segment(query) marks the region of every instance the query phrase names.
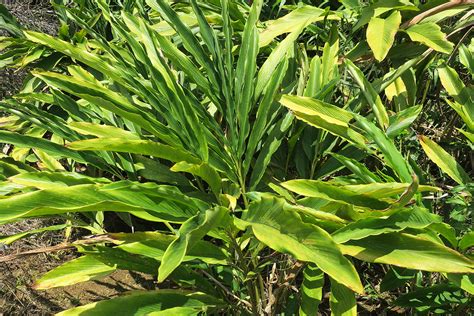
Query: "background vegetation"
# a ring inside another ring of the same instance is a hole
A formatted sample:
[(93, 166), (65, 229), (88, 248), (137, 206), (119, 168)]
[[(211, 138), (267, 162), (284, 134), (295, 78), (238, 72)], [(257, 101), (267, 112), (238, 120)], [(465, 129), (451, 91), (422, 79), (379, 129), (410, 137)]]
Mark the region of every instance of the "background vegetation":
[[(0, 141), (4, 144), (0, 162), (1, 174), (0, 225), (43, 216), (58, 219), (54, 225), (0, 238), (2, 248), (24, 237), (48, 231), (64, 231), (67, 240), (48, 250), (76, 249), (81, 255), (48, 272), (35, 282), (35, 289), (49, 289), (102, 278), (119, 269), (151, 274), (157, 281), (157, 290), (142, 291), (64, 311), (60, 315), (143, 315), (248, 314), (353, 315), (366, 312), (380, 313), (387, 308), (400, 313), (469, 314), (472, 310), (473, 279), (472, 186), (474, 123), (473, 80), (472, 1), (350, 1), (330, 2), (252, 1), (120, 1), (56, 0), (52, 3), (61, 25), (56, 36), (26, 29), (0, 4), (0, 26), (10, 34), (0, 40), (0, 67), (32, 69), (19, 93), (0, 101), (5, 116), (1, 119)], [(11, 254), (0, 259), (7, 262), (24, 254)]]

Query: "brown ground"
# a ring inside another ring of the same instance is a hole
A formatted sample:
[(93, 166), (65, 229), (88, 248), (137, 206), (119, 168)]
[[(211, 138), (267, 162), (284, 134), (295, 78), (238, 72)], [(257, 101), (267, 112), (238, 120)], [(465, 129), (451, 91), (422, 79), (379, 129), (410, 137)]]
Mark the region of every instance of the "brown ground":
[[(54, 14), (49, 5), (49, 1), (45, 0), (37, 1), (36, 5), (30, 4), (34, 1), (22, 0), (18, 0), (16, 1), (0, 1), (0, 3), (4, 3), (11, 13), (17, 18), (21, 25), (25, 26), (28, 29), (45, 32), (52, 35), (57, 33), (58, 26), (58, 22)], [(0, 69), (0, 100), (7, 96), (10, 96), (16, 92), (21, 88), (23, 79), (24, 79), (28, 71), (22, 70), (18, 71), (13, 69)], [(0, 36), (9, 36), (6, 32), (0, 30)]]
[[(66, 309), (100, 300), (112, 298), (125, 292), (134, 290), (155, 289), (154, 279), (147, 275), (125, 271), (117, 271), (109, 276), (99, 280), (86, 282), (72, 286), (42, 291), (37, 291), (32, 288), (35, 279), (61, 264), (76, 257), (73, 251), (65, 250), (60, 252), (46, 253), (24, 257), (4, 263), (0, 263), (0, 315), (50, 315)], [(0, 252), (0, 255), (8, 255), (61, 243), (65, 238), (60, 234), (50, 232), (29, 237), (16, 242)], [(55, 224), (50, 220), (28, 220), (17, 223), (0, 226), (0, 235), (7, 235), (48, 225)]]

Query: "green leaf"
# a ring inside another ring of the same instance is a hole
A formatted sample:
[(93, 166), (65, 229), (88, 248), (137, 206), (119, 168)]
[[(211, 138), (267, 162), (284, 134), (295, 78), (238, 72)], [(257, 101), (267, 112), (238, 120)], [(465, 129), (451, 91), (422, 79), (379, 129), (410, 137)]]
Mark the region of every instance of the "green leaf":
[(256, 118), (252, 125), (251, 132), (247, 144), (247, 148), (245, 154), (245, 160), (243, 166), (245, 175), (247, 174), (258, 145), (262, 140), (268, 128), (271, 123), (272, 117), (271, 109), (278, 94), (279, 90), (288, 68), (288, 60), (286, 57), (276, 68), (265, 88), (262, 99), (257, 109)]
[(349, 289), (335, 280), (331, 278), (331, 291), (330, 300), (331, 316), (357, 316), (357, 305), (354, 293)]
[(425, 210), (415, 206), (414, 208), (401, 210), (387, 217), (373, 218), (365, 218), (349, 224), (338, 230), (331, 235), (336, 243), (343, 243), (352, 240), (362, 239), (368, 236), (378, 235), (390, 232), (394, 232), (401, 231), (407, 228), (423, 229), (434, 223), (438, 223), (442, 221), (440, 217)]
[(158, 271), (158, 282), (163, 282), (182, 262), (187, 252), (211, 230), (220, 224), (227, 212), (226, 208), (220, 207), (215, 207), (215, 208), (204, 211), (192, 217), (182, 224), (178, 232), (178, 238), (171, 243), (166, 250), (163, 256), (161, 264)]
[(291, 191), (304, 196), (321, 198), (326, 200), (339, 202), (350, 205), (355, 205), (375, 209), (386, 209), (391, 205), (384, 201), (351, 191), (345, 188), (326, 182), (315, 180), (291, 180), (280, 184), (285, 188)]
[(138, 140), (141, 138), (136, 134), (117, 127), (108, 125), (98, 124), (87, 122), (69, 122), (68, 125), (70, 128), (84, 135), (90, 135), (95, 136), (101, 138), (118, 138), (130, 140)]
[(360, 87), (361, 91), (365, 98), (368, 104), (370, 105), (380, 127), (384, 130), (388, 127), (389, 119), (387, 111), (383, 104), (381, 99), (377, 92), (369, 81), (365, 77), (363, 73), (353, 62), (346, 58), (345, 64), (349, 71), (351, 75)]
[(471, 75), (472, 76), (474, 76), (474, 52), (467, 47), (466, 45), (462, 44), (459, 47), (459, 58), (460, 62), (464, 65)]
[(22, 27), (18, 22), (16, 18), (11, 14), (5, 6), (4, 4), (0, 4), (0, 29), (6, 30), (7, 31), (11, 34), (16, 37), (24, 37), (22, 29)]
[(73, 285), (78, 283), (101, 278), (114, 272), (117, 268), (116, 266), (112, 266), (105, 264), (92, 256), (86, 255), (67, 262), (56, 268), (48, 272), (35, 282), (33, 287), (38, 290), (44, 290), (53, 288)]
[(220, 191), (222, 186), (222, 182), (220, 177), (216, 170), (205, 163), (197, 164), (191, 164), (185, 161), (181, 161), (174, 165), (170, 170), (176, 172), (187, 172), (192, 174), (201, 178), (208, 183), (211, 189), (214, 194), (218, 195)]
[(464, 251), (468, 249), (469, 248), (474, 246), (474, 231), (470, 231), (466, 233), (465, 234), (461, 239), (459, 242), (458, 246), (460, 250)]
[(91, 151), (98, 150), (138, 154), (144, 155), (148, 155), (176, 162), (184, 161), (195, 164), (200, 162), (200, 159), (196, 157), (189, 152), (156, 142), (145, 140), (137, 140), (118, 138), (93, 138), (95, 139), (90, 139), (78, 141), (67, 144), (68, 148), (79, 151)]
[(45, 227), (40, 228), (23, 232), (7, 236), (0, 236), (0, 245), (8, 245), (22, 238), (30, 235), (44, 232), (48, 231), (52, 231), (61, 230), (70, 226), (66, 224), (59, 224), (61, 225), (56, 225)]
[(469, 176), (466, 172), (458, 163), (453, 156), (448, 153), (440, 146), (433, 141), (426, 137), (422, 135), (419, 138), (420, 143), (427, 156), (444, 172), (447, 174), (455, 181), (459, 184), (465, 184), (471, 181)]
[(176, 12), (172, 9), (167, 1), (161, 0), (146, 0), (146, 2), (150, 7), (159, 12), (165, 21), (171, 26), (172, 26), (179, 35), (182, 42), (185, 48), (198, 62), (206, 70), (207, 76), (213, 84), (218, 84), (216, 70), (215, 72), (214, 64), (205, 51), (203, 47), (190, 28), (183, 23)]
[[(472, 133), (465, 131), (461, 129), (456, 129), (461, 133), (472, 143), (474, 143), (474, 133)], [(474, 128), (472, 129), (473, 131), (474, 129)]]
[(65, 169), (61, 163), (57, 160), (43, 151), (39, 149), (33, 149), (33, 151), (38, 158), (40, 162), (38, 167), (42, 170), (57, 171), (65, 171)]
[(418, 271), (391, 266), (389, 271), (385, 275), (380, 284), (380, 291), (383, 292), (393, 290), (399, 288), (403, 286), (415, 277)]
[(390, 123), (388, 129), (387, 127), (386, 133), (388, 137), (393, 139), (408, 128), (417, 118), (423, 109), (422, 104), (417, 106), (409, 107), (397, 113), (389, 118)]
[(374, 56), (378, 61), (382, 61), (388, 53), (394, 42), (395, 36), (397, 32), (401, 22), (401, 15), (399, 11), (394, 11), (388, 18), (384, 19), (372, 17), (368, 25), (366, 34), (368, 43), (374, 54)]
[(105, 211), (112, 210), (116, 212), (136, 212), (137, 217), (140, 213), (148, 212), (164, 220), (182, 222), (195, 214), (200, 210), (204, 209), (208, 206), (200, 200), (191, 198), (180, 192), (177, 188), (153, 183), (142, 183), (127, 181), (120, 181), (108, 184), (85, 184), (66, 187), (59, 187), (14, 195), (0, 200), (0, 207), (2, 211), (0, 215), (0, 223), (17, 219), (23, 217), (33, 217), (71, 212)]
[[(385, 198), (400, 194), (402, 194), (408, 190), (412, 183), (404, 183), (389, 182), (385, 183), (377, 183), (349, 185), (343, 185), (342, 187), (354, 192), (372, 197), (373, 198)], [(436, 187), (435, 187), (423, 185), (418, 186), (418, 192), (439, 192), (442, 190)]]
[(279, 147), (285, 135), (287, 130), (290, 128), (294, 118), (292, 114), (287, 113), (284, 117), (273, 125), (271, 130), (268, 136), (263, 143), (261, 149), (254, 166), (252, 174), (250, 178), (250, 190), (254, 190), (257, 186), (265, 173), (273, 155)]
[(397, 306), (414, 308), (419, 311), (427, 311), (435, 308), (437, 311), (441, 311), (443, 306), (446, 306), (444, 312), (451, 312), (453, 304), (464, 304), (470, 299), (464, 295), (456, 286), (444, 284), (437, 284), (437, 285), (416, 289), (416, 290), (399, 297), (392, 303)]
[(40, 189), (51, 189), (71, 186), (85, 184), (110, 183), (111, 181), (105, 178), (93, 177), (89, 177), (82, 174), (71, 172), (31, 172), (27, 173), (22, 173), (8, 178), (9, 181), (26, 186), (30, 187), (34, 187)]
[(180, 144), (180, 142), (175, 136), (171, 134), (168, 128), (151, 115), (148, 108), (141, 107), (132, 103), (125, 96), (114, 91), (103, 85), (98, 81), (86, 80), (82, 78), (51, 72), (34, 72), (33, 75), (41, 79), (51, 86), (77, 96), (89, 102), (114, 113), (138, 125), (169, 144)]
[(461, 79), (455, 69), (451, 68), (445, 64), (438, 68), (438, 73), (442, 84), (450, 96), (452, 96), (455, 100), (457, 102), (465, 106), (466, 106), (466, 113), (474, 122), (474, 111), (471, 106), (469, 109), (468, 104), (472, 101), (472, 97), (470, 92)]
[(34, 137), (6, 131), (0, 131), (0, 141), (7, 143), (12, 144), (20, 148), (36, 148), (40, 149), (50, 155), (56, 157), (64, 157), (71, 158), (78, 162), (86, 163), (90, 163), (99, 166), (104, 166), (100, 160), (96, 158), (86, 154), (82, 154), (50, 141), (42, 138)]
[(411, 170), (409, 165), (395, 145), (393, 141), (388, 138), (386, 134), (375, 125), (364, 117), (357, 115), (357, 120), (361, 127), (367, 134), (368, 138), (374, 142), (377, 146), (379, 150), (383, 153), (384, 157), (384, 161), (397, 173), (399, 177), (402, 181), (407, 183), (412, 181)]
[(359, 147), (365, 148), (365, 137), (357, 132), (349, 126), (349, 123), (354, 117), (352, 113), (327, 103), (312, 98), (286, 95), (284, 95), (280, 100), (281, 104), (291, 110), (297, 118), (306, 122), (311, 125), (325, 130), (337, 136), (341, 137), (358, 146)]
[[(419, 9), (414, 4), (409, 1), (405, 0), (385, 0), (381, 1), (377, 1), (370, 4), (364, 7), (361, 12), (359, 21), (353, 26), (353, 30), (355, 31), (369, 22), (372, 17), (377, 17), (389, 11), (393, 10), (397, 10), (418, 11)], [(360, 1), (359, 4), (360, 7)]]
[(447, 65), (442, 65), (444, 66), (438, 68), (439, 77), (444, 88), (445, 88), (449, 95), (453, 97), (455, 102), (453, 102), (446, 100), (449, 105), (454, 109), (463, 120), (471, 131), (474, 131), (474, 110), (472, 106), (474, 99), (474, 94), (472, 88), (466, 87), (455, 70)]
[(301, 293), (301, 301), (299, 311), (299, 315), (304, 316), (316, 315), (318, 311), (319, 304), (321, 303), (323, 291), (324, 281), (324, 274), (316, 265), (309, 263), (303, 271), (303, 281), (300, 289)]
[(419, 42), (437, 51), (448, 54), (453, 50), (453, 44), (446, 39), (446, 35), (442, 32), (440, 26), (435, 23), (431, 22), (423, 23), (416, 24), (406, 29), (406, 33), (408, 34), (412, 41)]
[(371, 236), (358, 240), (352, 240), (340, 245), (341, 250), (344, 254), (352, 256), (364, 261), (388, 264), (413, 269), (426, 271), (456, 273), (470, 273), (474, 272), (474, 265), (472, 261), (453, 250), (433, 241), (403, 233), (388, 233), (376, 236)]
[(302, 5), (296, 9), (292, 10), (286, 15), (276, 20), (268, 21), (266, 23), (266, 28), (260, 34), (259, 46), (262, 47), (266, 46), (272, 42), (274, 38), (282, 34), (294, 32), (296, 30), (303, 29), (310, 24), (322, 20), (339, 20), (340, 18), (336, 15), (319, 8), (307, 5)]
[(474, 275), (472, 274), (447, 274), (448, 279), (459, 287), (472, 295), (474, 295)]
[[(261, 9), (263, 4), (262, 0), (253, 1), (248, 18), (245, 24), (244, 30), (242, 34), (242, 42), (239, 49), (239, 57), (236, 66), (234, 88), (234, 99), (233, 112), (235, 112), (237, 124), (239, 129), (237, 136), (238, 144), (236, 148), (239, 156), (243, 154), (246, 139), (250, 130), (249, 114), (252, 108), (254, 100), (256, 86), (254, 81), (257, 70), (258, 40), (258, 36), (257, 24)], [(234, 121), (232, 114), (228, 114), (228, 120)]]
[(349, 158), (345, 156), (333, 153), (329, 153), (353, 173), (360, 179), (365, 183), (372, 183), (376, 182), (380, 180), (378, 176), (373, 173), (362, 163), (354, 159)]
[(292, 50), (297, 39), (299, 35), (303, 29), (297, 29), (291, 33), (273, 49), (271, 53), (263, 64), (258, 72), (257, 81), (255, 87), (255, 97), (259, 97), (262, 92), (269, 82), (273, 74), (278, 67), (277, 67), (284, 59), (288, 58), (287, 56)]
[[(107, 235), (115, 240), (120, 244), (117, 248), (130, 253), (152, 258), (158, 261), (162, 261), (163, 255), (168, 247), (177, 237), (156, 232), (137, 232), (132, 234), (122, 233), (112, 233)], [(188, 251), (183, 259), (183, 262), (198, 259), (209, 264), (226, 265), (226, 253), (224, 250), (208, 241), (201, 240), (196, 242), (194, 246)]]
[(251, 203), (247, 212), (246, 223), (251, 226), (256, 238), (269, 247), (280, 252), (290, 254), (295, 258), (302, 261), (315, 263), (320, 269), (332, 277), (353, 290), (359, 293), (363, 293), (363, 288), (358, 275), (353, 265), (340, 252), (337, 246), (327, 232), (315, 225), (304, 222), (298, 213), (290, 210), (285, 209), (285, 200), (269, 196), (263, 196), (260, 200)]
[(194, 292), (179, 290), (163, 290), (153, 291), (139, 291), (123, 296), (115, 298), (109, 300), (101, 301), (70, 309), (56, 314), (59, 316), (75, 316), (79, 315), (84, 316), (117, 315), (129, 315), (144, 316), (157, 311), (176, 311), (175, 307), (188, 308), (195, 308), (203, 312), (214, 308), (224, 306), (223, 302), (211, 296), (198, 292)]
[(201, 308), (195, 307), (172, 307), (174, 308), (169, 308), (162, 311), (155, 311), (147, 314), (147, 316), (166, 316), (170, 315), (177, 316), (193, 316), (200, 315), (201, 311)]

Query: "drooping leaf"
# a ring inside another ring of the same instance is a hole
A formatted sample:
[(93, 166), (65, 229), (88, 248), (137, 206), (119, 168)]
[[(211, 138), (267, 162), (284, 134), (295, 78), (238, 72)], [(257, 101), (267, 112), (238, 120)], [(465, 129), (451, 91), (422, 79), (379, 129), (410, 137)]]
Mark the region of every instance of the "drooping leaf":
[(120, 152), (154, 156), (176, 162), (185, 161), (191, 163), (199, 163), (200, 160), (189, 152), (156, 142), (144, 140), (135, 140), (119, 138), (95, 138), (86, 140), (78, 141), (67, 144), (68, 148), (79, 151), (86, 151), (99, 150)]
[[(154, 231), (143, 231), (145, 232), (125, 233), (109, 233), (108, 235), (118, 246), (116, 247), (127, 252), (152, 258), (161, 261), (164, 253), (168, 247), (177, 237), (174, 235), (161, 233)], [(214, 244), (204, 240), (196, 242), (194, 246), (186, 253), (184, 261), (188, 261), (198, 259), (210, 264), (218, 264), (225, 265), (226, 261), (226, 254), (225, 250)]]
[(378, 235), (390, 232), (402, 231), (407, 228), (414, 228), (418, 229), (425, 228), (432, 224), (441, 222), (441, 218), (434, 214), (429, 213), (428, 210), (422, 209), (418, 207), (414, 207), (415, 208), (401, 210), (385, 218), (366, 218), (349, 224), (340, 229), (332, 234), (333, 239), (338, 243), (343, 243), (349, 240), (356, 240), (364, 238), (368, 236)]
[(466, 45), (462, 44), (459, 47), (459, 58), (460, 62), (464, 65), (469, 72), (470, 72), (471, 76), (474, 76), (474, 52), (467, 47)]
[(9, 181), (26, 186), (33, 187), (40, 189), (53, 189), (59, 187), (66, 187), (76, 185), (87, 184), (106, 183), (110, 183), (111, 181), (105, 178), (93, 177), (89, 177), (78, 173), (68, 172), (32, 172), (28, 173), (22, 173), (8, 178)]
[[(353, 192), (366, 195), (375, 198), (382, 198), (391, 197), (397, 195), (402, 194), (408, 190), (412, 183), (402, 183), (392, 182), (382, 183), (376, 182), (378, 183), (362, 184), (358, 184), (354, 185), (350, 184), (340, 186)], [(441, 189), (432, 186), (422, 185), (418, 185), (418, 192), (440, 192)]]
[(460, 250), (464, 251), (468, 249), (469, 248), (474, 246), (474, 231), (469, 231), (471, 232), (468, 232), (463, 236), (459, 242), (458, 246)]
[(124, 130), (124, 129), (113, 126), (97, 124), (92, 123), (88, 122), (70, 122), (68, 125), (74, 130), (82, 134), (87, 135), (92, 135), (101, 138), (117, 138), (135, 140), (140, 140), (139, 136), (132, 132)]
[(315, 263), (320, 269), (351, 289), (359, 293), (363, 292), (363, 288), (356, 271), (353, 266), (339, 251), (336, 245), (327, 232), (317, 226), (303, 222), (299, 214), (293, 211), (284, 209), (284, 200), (269, 196), (264, 196), (258, 201), (251, 203), (245, 219), (246, 223), (251, 226), (256, 237), (263, 243), (275, 250), (283, 253), (287, 253), (299, 260)]
[(339, 20), (338, 16), (332, 13), (328, 13), (323, 9), (307, 5), (304, 5), (292, 11), (286, 15), (276, 20), (271, 21), (267, 21), (267, 27), (260, 33), (259, 46), (262, 47), (267, 46), (276, 37), (285, 33), (290, 33), (296, 30), (304, 28), (310, 24), (324, 19), (329, 20)]
[(364, 164), (360, 162), (342, 155), (331, 153), (331, 155), (335, 158), (358, 177), (365, 183), (373, 183), (379, 181), (379, 177), (369, 170)]
[(446, 39), (446, 35), (442, 32), (440, 26), (435, 23), (431, 22), (423, 23), (416, 24), (406, 29), (406, 32), (413, 41), (421, 42), (423, 44), (437, 51), (448, 54), (452, 51), (454, 45)]
[(58, 224), (60, 225), (56, 225), (44, 227), (27, 231), (7, 236), (0, 236), (0, 245), (8, 245), (24, 237), (35, 234), (50, 231), (62, 230), (70, 226), (67, 224)]
[(59, 316), (74, 316), (78, 315), (87, 316), (92, 316), (120, 314), (129, 315), (149, 315), (149, 313), (160, 311), (176, 311), (175, 307), (192, 308), (202, 311), (210, 310), (213, 308), (223, 306), (223, 302), (215, 298), (200, 292), (192, 292), (180, 290), (158, 290), (156, 291), (138, 291), (131, 294), (112, 299), (88, 304), (83, 306), (77, 307), (58, 313)]
[(48, 154), (55, 157), (64, 157), (71, 158), (78, 162), (86, 163), (90, 163), (97, 166), (104, 166), (104, 164), (96, 157), (91, 156), (86, 154), (82, 154), (50, 141), (42, 138), (34, 137), (6, 131), (0, 131), (0, 139), (2, 142), (12, 144), (20, 148), (36, 148), (40, 149)]
[(140, 212), (149, 212), (164, 220), (181, 222), (196, 214), (198, 210), (206, 208), (206, 204), (200, 200), (191, 198), (181, 193), (177, 188), (169, 186), (160, 186), (154, 183), (140, 183), (128, 181), (120, 181), (109, 184), (85, 184), (66, 187), (58, 187), (14, 195), (4, 199), (0, 199), (0, 206), (3, 211), (0, 215), (0, 222), (11, 221), (23, 217), (31, 217), (72, 212), (102, 211), (129, 212), (136, 212), (137, 216)]
[(16, 37), (24, 37), (22, 27), (18, 21), (8, 10), (5, 6), (4, 4), (0, 4), (0, 29), (6, 30), (7, 31), (11, 34)]
[(67, 262), (56, 268), (48, 272), (35, 282), (34, 288), (38, 290), (43, 290), (58, 287), (73, 285), (78, 283), (96, 279), (109, 275), (117, 269), (117, 267), (108, 265), (93, 257), (93, 256), (86, 255)]
[(440, 169), (451, 177), (455, 181), (459, 184), (464, 184), (470, 182), (470, 178), (466, 172), (459, 164), (455, 159), (455, 158), (448, 153), (440, 146), (433, 141), (426, 137), (422, 135), (418, 138), (423, 149), (427, 155)]
[(227, 211), (224, 207), (216, 207), (215, 208), (204, 211), (192, 217), (182, 224), (178, 232), (178, 236), (168, 247), (163, 255), (162, 261), (158, 271), (158, 282), (164, 281), (182, 262), (187, 252), (213, 228), (220, 224)]
[(201, 178), (208, 183), (212, 191), (217, 195), (219, 194), (222, 185), (221, 183), (221, 179), (219, 175), (216, 170), (205, 163), (197, 164), (191, 164), (185, 161), (183, 161), (174, 165), (170, 170), (176, 172), (187, 172), (192, 174)]
[(355, 31), (369, 22), (372, 17), (377, 17), (387, 12), (392, 10), (409, 11), (418, 11), (419, 9), (414, 4), (409, 1), (405, 0), (385, 0), (383, 1), (378, 1), (371, 3), (363, 8), (361, 12), (360, 17), (357, 23), (353, 27), (354, 31)]
[(408, 269), (400, 268), (395, 266), (391, 266), (389, 270), (382, 280), (380, 286), (380, 290), (383, 292), (393, 290), (400, 287), (404, 286), (408, 282), (416, 277), (417, 271)]
[(285, 95), (281, 98), (280, 103), (292, 111), (296, 117), (316, 127), (321, 128), (335, 135), (343, 138), (355, 144), (360, 147), (365, 147), (365, 137), (350, 127), (349, 123), (353, 118), (352, 113), (330, 104), (325, 103), (319, 100), (303, 97)]
[(346, 204), (350, 204), (375, 209), (383, 209), (388, 208), (390, 204), (384, 201), (376, 199), (366, 195), (353, 192), (345, 188), (326, 182), (315, 180), (291, 180), (280, 184), (285, 188), (291, 191), (304, 196), (321, 198)]
[(389, 138), (393, 138), (397, 136), (402, 132), (406, 130), (417, 118), (423, 109), (421, 105), (410, 107), (397, 113), (389, 118), (389, 126), (386, 131), (386, 133)]
[(358, 240), (352, 240), (340, 245), (342, 252), (347, 255), (353, 256), (361, 260), (370, 262), (390, 264), (402, 267), (419, 270), (430, 271), (458, 273), (472, 273), (474, 270), (474, 263), (469, 259), (465, 257), (453, 250), (436, 242), (404, 233), (388, 233), (375, 236), (371, 236)]

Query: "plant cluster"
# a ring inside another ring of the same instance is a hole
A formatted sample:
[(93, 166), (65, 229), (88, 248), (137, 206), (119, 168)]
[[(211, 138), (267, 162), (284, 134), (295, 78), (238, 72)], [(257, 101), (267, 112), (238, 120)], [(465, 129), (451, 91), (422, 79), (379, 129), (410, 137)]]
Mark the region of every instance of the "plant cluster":
[(473, 26), (472, 1), (367, 1), (347, 0), (314, 5), (308, 2), (215, 0), (204, 1), (128, 0), (56, 0), (52, 2), (61, 24), (57, 37), (25, 29), (0, 4), (0, 26), (12, 35), (0, 39), (0, 66), (33, 69), (19, 94), (1, 101), (0, 141), (4, 145), (0, 163), (0, 225), (35, 217), (61, 217), (64, 223), (0, 238), (3, 245), (42, 231), (82, 229), (91, 235), (64, 245), (75, 248), (81, 255), (45, 274), (34, 283), (37, 290), (66, 286), (109, 275), (119, 268), (154, 275), (162, 289), (134, 293), (64, 311), (59, 315), (195, 315), (199, 314), (312, 315), (329, 308), (334, 315), (356, 315), (369, 302), (424, 313), (469, 313), (474, 291), (472, 212), (470, 205), (473, 191), (474, 93), (470, 83), (474, 74), (474, 42), (469, 42)]

